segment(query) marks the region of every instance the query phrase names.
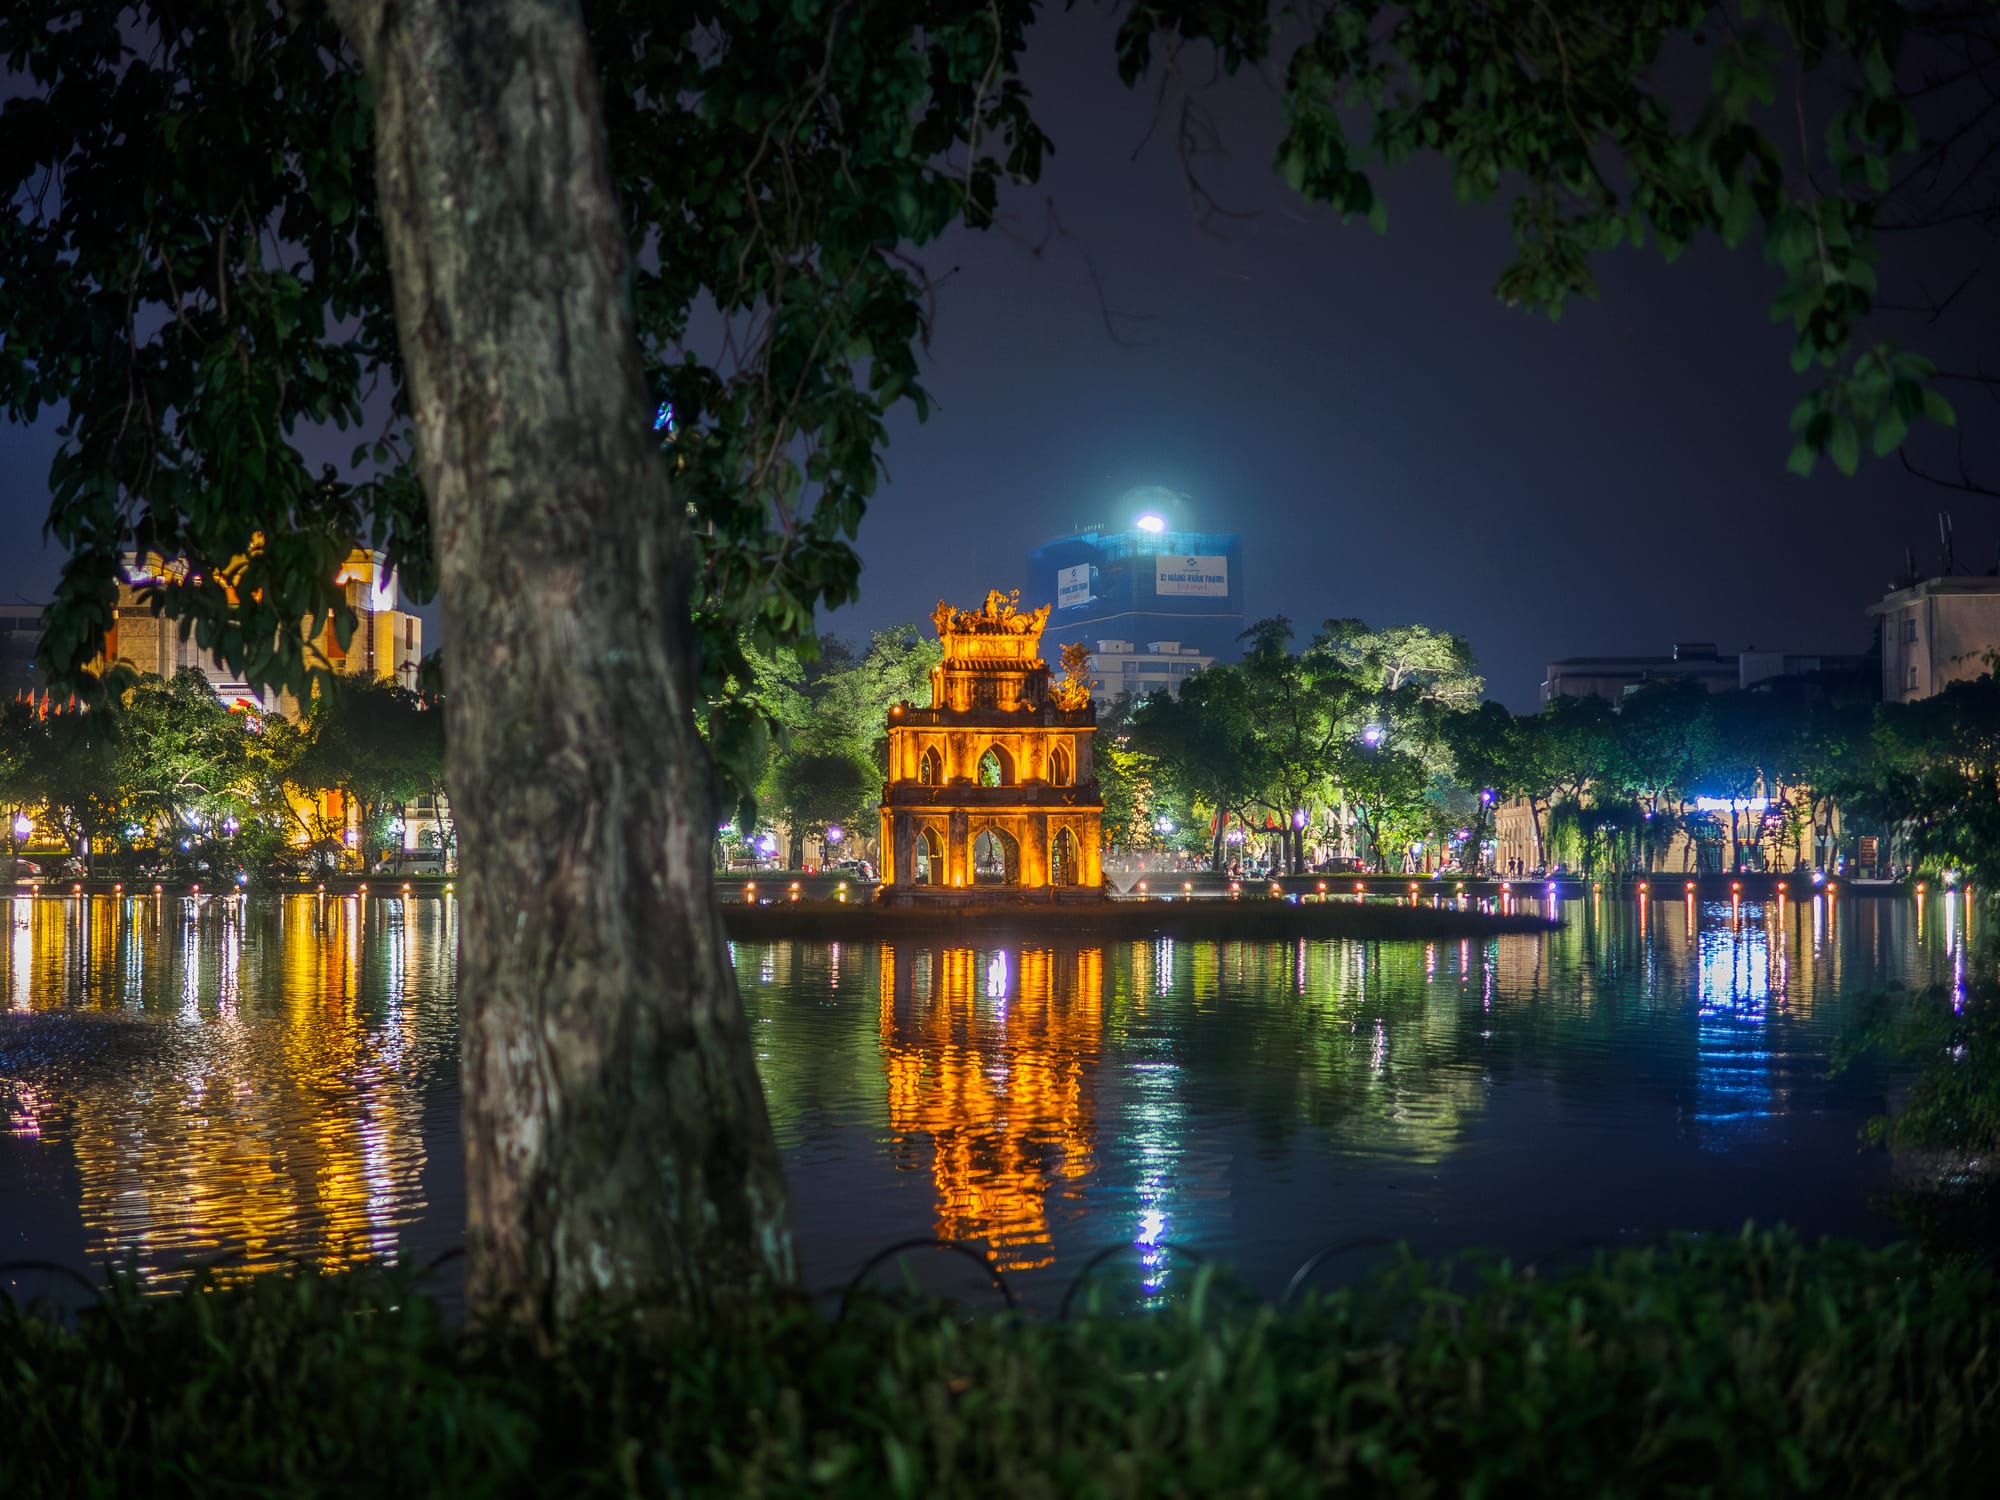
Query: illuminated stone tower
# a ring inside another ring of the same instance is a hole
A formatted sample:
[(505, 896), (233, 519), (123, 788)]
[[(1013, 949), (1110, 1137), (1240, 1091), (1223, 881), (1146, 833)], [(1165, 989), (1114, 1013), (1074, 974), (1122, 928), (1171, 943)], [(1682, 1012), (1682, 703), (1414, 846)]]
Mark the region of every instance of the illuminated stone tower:
[(889, 766), (881, 809), (884, 899), (964, 899), (968, 894), (1037, 893), (1046, 899), (1101, 897), (1101, 800), (1094, 775), (1092, 749), (1095, 719), (1081, 652), (1065, 654), (1063, 676), (1054, 679), (1038, 651), (1050, 608), (1021, 612), (1017, 597), (992, 591), (979, 611), (956, 610), (941, 602), (933, 616), (943, 647), (943, 660), (932, 672), (932, 706), (897, 704), (888, 714)]

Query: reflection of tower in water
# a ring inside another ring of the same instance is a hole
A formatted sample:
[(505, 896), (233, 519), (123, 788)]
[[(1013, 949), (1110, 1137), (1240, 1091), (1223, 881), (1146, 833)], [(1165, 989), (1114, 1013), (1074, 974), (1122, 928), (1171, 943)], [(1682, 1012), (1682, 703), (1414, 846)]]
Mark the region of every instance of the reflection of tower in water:
[(918, 1165), (917, 1138), (928, 1138), (937, 1202), (936, 1233), (943, 1238), (985, 1241), (1004, 1270), (1030, 1270), (1053, 1261), (1048, 1202), (1052, 1193), (1074, 1194), (1092, 1169), (1095, 1118), (1090, 1077), (1101, 1045), (1103, 962), (1102, 951), (918, 949), (884, 947), (880, 965), (880, 1032), (897, 1164), (906, 1170)]

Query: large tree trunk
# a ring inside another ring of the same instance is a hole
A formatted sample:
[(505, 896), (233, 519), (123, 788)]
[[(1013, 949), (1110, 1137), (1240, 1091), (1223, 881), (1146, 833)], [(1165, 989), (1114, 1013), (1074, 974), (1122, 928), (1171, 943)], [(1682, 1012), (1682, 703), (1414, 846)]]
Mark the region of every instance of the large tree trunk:
[(686, 1312), (724, 1304), (795, 1276), (784, 1182), (711, 889), (712, 792), (691, 712), (690, 540), (652, 436), (631, 306), (626, 232), (609, 177), (594, 67), (577, 7), (548, 0), (333, 0), (376, 96), (377, 178), (420, 468), (436, 537), (449, 668), (449, 787), (461, 842), (461, 1009), (470, 1297), (479, 1309), (556, 1327), (589, 1299), (647, 1299)]

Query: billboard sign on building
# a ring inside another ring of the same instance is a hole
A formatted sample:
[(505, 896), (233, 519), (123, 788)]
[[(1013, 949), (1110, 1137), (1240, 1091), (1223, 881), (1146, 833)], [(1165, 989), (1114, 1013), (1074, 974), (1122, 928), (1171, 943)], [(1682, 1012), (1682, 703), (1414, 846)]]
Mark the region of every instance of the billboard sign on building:
[(1158, 555), (1156, 559), (1155, 594), (1160, 597), (1203, 597), (1228, 598), (1227, 558), (1219, 555), (1198, 556)]
[(1091, 601), (1090, 577), (1091, 567), (1086, 563), (1059, 569), (1057, 575), (1057, 608), (1064, 609), (1081, 606)]

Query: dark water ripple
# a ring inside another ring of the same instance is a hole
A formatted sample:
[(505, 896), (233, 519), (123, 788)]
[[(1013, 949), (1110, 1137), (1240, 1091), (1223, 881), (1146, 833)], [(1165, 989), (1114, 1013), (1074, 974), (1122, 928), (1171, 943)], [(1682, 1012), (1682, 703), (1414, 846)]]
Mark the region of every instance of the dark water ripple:
[[(815, 1285), (841, 1281), (879, 1247), (906, 1236), (963, 1239), (986, 1249), (1030, 1299), (1051, 1303), (1091, 1252), (1115, 1243), (1126, 1272), (1157, 1292), (1185, 1273), (1173, 1246), (1229, 1262), (1267, 1293), (1321, 1245), (1389, 1237), (1438, 1253), (1479, 1245), (1529, 1257), (1754, 1219), (1880, 1240), (1895, 1232), (1870, 1203), (1889, 1183), (1886, 1157), (1859, 1147), (1859, 1126), (1883, 1105), (1885, 1079), (1868, 1068), (1828, 1078), (1833, 1044), (1886, 987), (1963, 981), (1965, 915), (1947, 900), (1642, 906), (1573, 901), (1564, 930), (1471, 943), (1131, 943), (995, 949), (926, 945), (738, 944), (738, 973), (793, 1188), (802, 1254)], [(0, 965), (0, 1259), (31, 1256), (92, 1265), (126, 1258), (163, 1277), (219, 1254), (241, 1269), (437, 1253), (458, 1241), (464, 1213), (456, 1096), (455, 909), (449, 902), (308, 898), (195, 902), (98, 898), (13, 899)]]

